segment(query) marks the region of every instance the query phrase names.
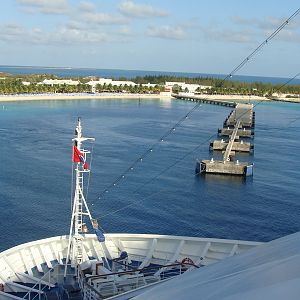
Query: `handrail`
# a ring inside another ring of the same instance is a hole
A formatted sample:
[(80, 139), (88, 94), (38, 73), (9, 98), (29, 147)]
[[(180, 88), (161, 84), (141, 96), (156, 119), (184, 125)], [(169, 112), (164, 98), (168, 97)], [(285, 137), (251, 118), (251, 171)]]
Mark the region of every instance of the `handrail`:
[[(39, 291), (43, 291), (47, 285), (45, 285), (41, 290), (40, 286), (42, 281), (48, 282), (45, 280), (44, 280), (46, 276), (48, 276), (51, 272), (55, 270), (56, 267), (60, 265), (58, 262), (57, 264), (53, 266), (53, 267), (49, 269), (47, 273), (46, 273), (39, 279), (37, 283), (33, 285), (30, 289), (24, 296), (22, 299), (26, 299), (26, 297), (30, 295), (37, 286), (37, 284), (39, 288), (38, 289)], [(32, 299), (32, 300), (36, 298), (39, 295), (35, 295)], [(48, 285), (49, 287), (51, 283), (49, 279)], [(69, 263), (68, 265), (70, 265)]]
[(92, 285), (89, 284), (87, 279), (84, 275), (81, 269), (79, 269), (79, 274), (80, 272), (81, 277), (83, 280), (83, 284), (85, 285), (91, 290), (99, 296), (101, 300), (102, 296), (101, 293), (95, 289)]
[(227, 146), (223, 157), (223, 161), (225, 162), (229, 161), (230, 154), (232, 149), (235, 138), (236, 138), (237, 132), (240, 126), (240, 122), (242, 121), (238, 120), (231, 135), (230, 139)]
[(156, 269), (172, 267), (177, 266), (182, 266), (189, 265), (197, 268), (201, 268), (200, 267), (192, 263), (185, 263), (179, 262), (177, 263), (159, 266), (150, 266), (139, 269), (139, 268), (128, 271), (116, 272), (109, 273), (101, 275), (92, 275), (87, 278), (90, 280), (95, 280), (93, 279), (103, 278), (108, 276), (117, 275), (123, 275), (130, 274), (138, 272), (142, 272), (143, 273), (142, 271), (147, 270)]

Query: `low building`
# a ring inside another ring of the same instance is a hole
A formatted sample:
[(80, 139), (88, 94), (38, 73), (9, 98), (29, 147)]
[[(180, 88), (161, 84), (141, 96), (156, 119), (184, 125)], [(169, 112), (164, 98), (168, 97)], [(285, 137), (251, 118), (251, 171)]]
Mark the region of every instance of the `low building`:
[(47, 79), (43, 80), (40, 84), (49, 85), (78, 85), (80, 82), (78, 80), (74, 80), (68, 79), (67, 80), (63, 79)]
[(146, 83), (148, 84), (142, 84), (142, 86), (150, 88), (151, 87), (155, 87), (158, 85), (156, 84)]
[(97, 80), (92, 80), (86, 83), (91, 86), (96, 86), (97, 84), (102, 85), (106, 84), (107, 85), (111, 84), (113, 86), (125, 86), (123, 85), (131, 86), (135, 86), (136, 84), (132, 81), (117, 81), (112, 79), (106, 78), (100, 78)]
[(210, 89), (213, 87), (209, 86), (202, 85), (196, 84), (188, 84), (184, 82), (165, 82), (165, 90), (167, 90), (171, 89), (171, 91), (174, 86), (179, 86), (182, 90), (183, 91), (190, 93), (195, 93), (197, 89), (200, 90)]

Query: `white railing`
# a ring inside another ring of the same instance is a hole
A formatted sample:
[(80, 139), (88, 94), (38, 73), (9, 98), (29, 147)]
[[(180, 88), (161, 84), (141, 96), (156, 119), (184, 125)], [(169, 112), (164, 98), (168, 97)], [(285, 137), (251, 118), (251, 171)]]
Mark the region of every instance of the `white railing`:
[[(37, 299), (41, 300), (41, 296), (44, 292), (44, 291), (47, 287), (49, 291), (50, 290), (52, 285), (60, 281), (63, 281), (64, 277), (64, 270), (60, 270), (59, 267), (63, 266), (60, 264), (56, 264), (55, 266), (49, 269), (47, 273), (42, 276), (37, 283), (32, 286), (22, 299), (32, 300)], [(73, 272), (71, 273), (67, 273), (67, 275), (71, 275), (72, 276), (77, 275), (75, 274), (77, 273)], [(37, 292), (36, 291), (38, 290), (38, 294), (36, 294)]]
[(190, 267), (200, 267), (193, 264), (194, 263), (176, 263), (163, 266), (152, 266), (141, 269), (128, 270), (119, 272), (114, 272), (103, 275), (93, 275), (86, 277), (81, 273), (81, 284), (84, 294), (84, 300), (96, 300), (111, 297), (141, 288), (151, 284), (160, 282), (182, 274)]

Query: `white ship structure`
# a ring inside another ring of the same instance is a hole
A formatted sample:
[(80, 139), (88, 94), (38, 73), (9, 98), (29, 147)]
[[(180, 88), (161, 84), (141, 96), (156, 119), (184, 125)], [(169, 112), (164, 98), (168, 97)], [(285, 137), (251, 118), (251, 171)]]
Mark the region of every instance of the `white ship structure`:
[(73, 160), (75, 179), (71, 221), (69, 235), (57, 236), (22, 244), (0, 253), (0, 300), (15, 299), (72, 300), (129, 299), (133, 298), (140, 299), (300, 299), (300, 238), (298, 233), (269, 243), (178, 236), (147, 234), (104, 233), (97, 220), (92, 217), (83, 190), (85, 178), (90, 172), (87, 162), (88, 151), (83, 148), (83, 142), (92, 139), (83, 137), (81, 122), (79, 118), (73, 141)]

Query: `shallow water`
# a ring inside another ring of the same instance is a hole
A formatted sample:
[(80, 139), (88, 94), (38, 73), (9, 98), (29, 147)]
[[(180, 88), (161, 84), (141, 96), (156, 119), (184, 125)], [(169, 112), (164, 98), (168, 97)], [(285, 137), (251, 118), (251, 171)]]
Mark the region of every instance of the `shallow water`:
[(32, 240), (68, 233), (70, 209), (72, 139), (77, 116), (82, 116), (85, 135), (97, 138), (93, 148), (92, 174), (90, 181), (88, 199), (93, 214), (98, 217), (106, 232), (154, 233), (250, 240), (267, 241), (300, 230), (300, 207), (299, 196), (300, 164), (299, 154), (300, 105), (283, 103), (263, 103), (256, 106), (255, 151), (253, 156), (241, 155), (240, 160), (253, 160), (255, 166), (253, 178), (246, 179), (216, 175), (194, 176), (195, 159), (208, 159), (213, 154), (208, 151), (210, 137), (215, 134), (229, 113), (229, 108), (203, 104), (174, 132), (162, 142), (153, 147), (153, 151), (113, 188), (99, 198), (103, 191), (170, 128), (193, 107), (193, 103), (181, 101), (95, 100), (80, 101), (37, 101), (2, 103), (0, 113), (1, 166), (0, 179), (0, 225), (2, 229), (1, 250)]

